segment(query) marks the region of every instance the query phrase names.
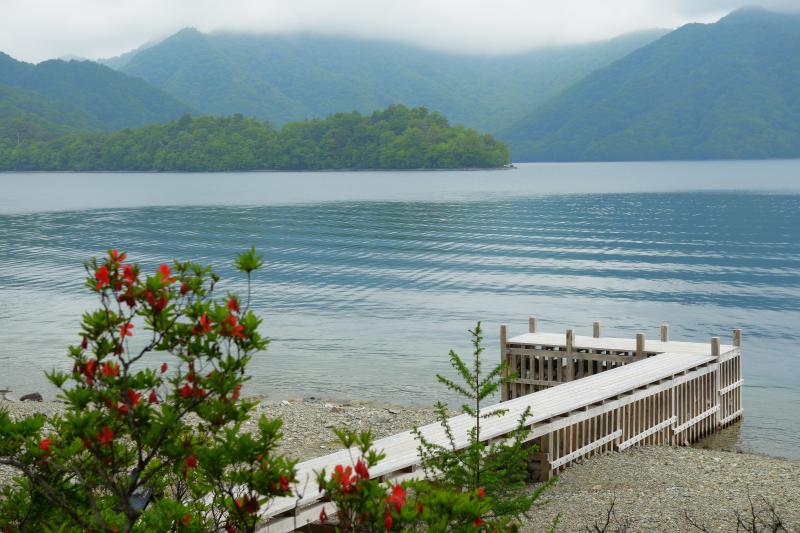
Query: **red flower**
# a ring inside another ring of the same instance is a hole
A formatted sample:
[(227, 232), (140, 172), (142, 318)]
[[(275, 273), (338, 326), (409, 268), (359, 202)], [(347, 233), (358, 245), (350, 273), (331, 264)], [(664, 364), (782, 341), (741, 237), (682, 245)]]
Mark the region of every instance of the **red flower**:
[(168, 364), (165, 362), (161, 365), (160, 369), (162, 373), (165, 373), (168, 369)]
[(419, 514), (422, 514), (424, 510), (424, 509), (423, 505), (421, 501), (418, 501), (417, 504), (417, 510)]
[(186, 467), (189, 468), (196, 468), (197, 466), (197, 459), (195, 455), (191, 454), (187, 457), (186, 462)]
[(237, 401), (240, 397), (241, 385), (236, 385), (233, 390), (232, 399)]
[(155, 390), (151, 390), (148, 397), (148, 402), (151, 404), (157, 404), (158, 402), (158, 398)]
[(90, 359), (85, 364), (82, 371), (86, 378), (87, 383), (90, 384), (92, 383), (96, 371), (96, 367), (97, 361), (94, 359)]
[(104, 265), (97, 269), (95, 273), (95, 277), (97, 281), (96, 286), (97, 289), (101, 289), (105, 286), (109, 285), (110, 281), (109, 272), (108, 268)]
[(130, 308), (135, 307), (136, 301), (133, 294), (132, 289), (129, 288), (124, 294), (121, 294), (117, 297), (117, 301), (121, 303), (126, 303)]
[(114, 408), (118, 411), (119, 415), (117, 416), (120, 416), (128, 413), (129, 409), (127, 405), (123, 403), (121, 403), (117, 406), (112, 407)]
[(188, 284), (184, 282), (181, 285), (180, 290), (180, 294), (183, 295), (187, 294), (189, 292), (190, 288)]
[(243, 503), (242, 498), (237, 498), (235, 501), (236, 506), (237, 508), (241, 508)]
[(336, 482), (340, 484), (341, 488), (344, 493), (349, 493), (356, 479), (354, 475), (352, 475), (352, 469), (349, 465), (346, 468), (341, 465), (336, 465), (332, 478)]
[(323, 523), (327, 522), (328, 518), (327, 514), (324, 507), (323, 507), (321, 511), (320, 510), (319, 521)]
[(206, 334), (212, 330), (212, 326), (210, 321), (208, 318), (207, 313), (204, 313), (199, 320), (199, 326), (196, 326), (193, 331), (196, 335), (202, 334)]
[(184, 526), (188, 527), (191, 521), (191, 518), (190, 514), (187, 513), (182, 517), (181, 522)]
[(132, 265), (125, 265), (123, 268), (123, 276), (125, 283), (129, 285), (133, 285), (137, 278), (137, 273)]
[(123, 252), (121, 256), (116, 249), (112, 249), (109, 253), (110, 259), (111, 257), (112, 262), (122, 263), (126, 258), (127, 254)]
[(102, 445), (108, 445), (113, 441), (114, 435), (110, 428), (108, 426), (104, 426), (100, 432), (96, 436), (97, 441)]
[(188, 373), (186, 378), (188, 382), (194, 382), (195, 377), (193, 373), (189, 372), (191, 373)]
[(100, 369), (101, 373), (104, 377), (115, 377), (119, 375), (119, 366), (112, 362), (106, 362), (101, 365)]
[(88, 346), (88, 341), (87, 337), (84, 336), (83, 338), (82, 336), (81, 349), (85, 350)]
[(47, 454), (49, 454), (51, 450), (50, 449), (51, 443), (52, 445), (52, 440), (49, 438), (45, 438), (41, 440), (40, 439), (39, 448)]
[(125, 336), (129, 337), (133, 335), (132, 331), (134, 327), (134, 325), (129, 323), (126, 323), (120, 326), (120, 334), (122, 338), (127, 337)]
[(484, 524), (484, 521), (479, 517), (477, 517), (473, 522), (473, 526), (478, 527), (479, 527)]
[(394, 505), (395, 509), (399, 512), (401, 508), (405, 503), (406, 495), (406, 491), (400, 484), (392, 486), (392, 494), (387, 498), (387, 502)]
[(165, 284), (171, 283), (176, 278), (170, 278), (171, 274), (171, 268), (166, 264), (161, 264), (158, 269), (158, 272), (161, 276), (161, 282)]
[(280, 490), (284, 492), (290, 491), (289, 490), (289, 478), (286, 476), (280, 476), (279, 478)]
[(392, 517), (389, 511), (387, 509), (387, 511), (384, 518), (384, 524), (385, 528), (387, 531), (391, 530), (393, 522)]
[(179, 390), (179, 393), (182, 398), (187, 398), (191, 396), (192, 396), (192, 389), (188, 384), (184, 384)]
[(128, 389), (127, 394), (130, 403), (132, 407), (136, 407), (140, 401), (141, 397), (140, 393), (132, 389)]
[(148, 290), (145, 292), (145, 296), (149, 304), (152, 306), (155, 313), (159, 313), (166, 307), (167, 299), (163, 294), (159, 296), (158, 301), (152, 291)]
[(227, 308), (232, 311), (235, 312), (239, 312), (240, 310), (239, 304), (237, 299), (235, 296), (231, 296), (227, 303)]
[(243, 338), (244, 336), (242, 332), (244, 328), (241, 324), (237, 324), (237, 318), (231, 313), (226, 320), (227, 324), (223, 324), (222, 334), (225, 334), (236, 337)]
[(484, 487), (478, 487), (477, 492), (478, 499), (479, 498), (484, 498), (486, 494), (485, 495), (485, 491)]
[(358, 476), (363, 479), (369, 479), (370, 476), (365, 462), (363, 460), (359, 459), (356, 464), (355, 470)]

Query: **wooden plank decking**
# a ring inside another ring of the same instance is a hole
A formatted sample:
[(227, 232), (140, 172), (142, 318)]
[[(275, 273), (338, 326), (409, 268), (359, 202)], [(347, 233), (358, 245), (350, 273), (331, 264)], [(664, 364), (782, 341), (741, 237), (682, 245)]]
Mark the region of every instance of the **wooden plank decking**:
[[(739, 345), (721, 345), (717, 342), (705, 343), (649, 341), (643, 347), (643, 340), (574, 336), (544, 333), (533, 332), (503, 340), (501, 357), (522, 357), (526, 347), (538, 351), (545, 346), (561, 367), (571, 365), (570, 354), (578, 351), (633, 354), (629, 362), (565, 382), (505, 401), (492, 407), (509, 410), (505, 415), (482, 421), (482, 437), (487, 440), (499, 439), (513, 431), (521, 414), (530, 406), (532, 413), (525, 424), (533, 429), (528, 438), (541, 446), (538, 458), (541, 478), (546, 478), (575, 461), (592, 454), (620, 450), (639, 444), (686, 444), (741, 416)], [(285, 498), (275, 501), (264, 514), (265, 522), (260, 531), (277, 532), (291, 531), (317, 518), (323, 503), (315, 479), (318, 470), (351, 463), (351, 451), (341, 450), (327, 455), (299, 463), (297, 490), (301, 498)], [(386, 458), (370, 470), (374, 477), (397, 480), (419, 475), (413, 471), (419, 464), (418, 442), (409, 430), (377, 441), (374, 448), (386, 452)], [(473, 419), (464, 414), (450, 419), (457, 447), (466, 447)], [(447, 442), (441, 424), (435, 423), (419, 428), (428, 440), (443, 444)], [(638, 353), (649, 352), (647, 357), (635, 357)], [(738, 344), (740, 337), (736, 332), (733, 341)]]

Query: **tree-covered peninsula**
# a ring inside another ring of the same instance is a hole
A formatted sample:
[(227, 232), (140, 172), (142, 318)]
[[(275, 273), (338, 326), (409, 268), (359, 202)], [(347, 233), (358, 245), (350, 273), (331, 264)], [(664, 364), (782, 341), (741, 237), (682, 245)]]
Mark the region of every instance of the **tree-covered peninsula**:
[(424, 109), (394, 105), (366, 116), (356, 112), (336, 114), (324, 119), (288, 123), (278, 129), (267, 123), (237, 115), (229, 117), (194, 117), (187, 115), (168, 123), (108, 133), (70, 133), (54, 139), (22, 141), (8, 135), (0, 140), (0, 170), (97, 171), (231, 171), (266, 170), (490, 168), (509, 163), (509, 151), (506, 144), (461, 126), (451, 126), (443, 115)]

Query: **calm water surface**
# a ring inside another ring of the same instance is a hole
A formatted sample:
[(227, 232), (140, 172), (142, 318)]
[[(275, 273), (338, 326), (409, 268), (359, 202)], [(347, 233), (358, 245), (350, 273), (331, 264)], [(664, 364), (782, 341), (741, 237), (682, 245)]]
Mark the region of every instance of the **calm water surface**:
[(743, 327), (746, 419), (734, 437), (744, 449), (800, 458), (800, 161), (765, 162), (523, 165), (515, 171), (193, 174), (0, 174), (0, 384), (20, 393), (38, 390), (51, 397), (55, 394), (42, 375), (47, 368), (66, 367), (65, 347), (75, 341), (81, 312), (93, 305), (82, 287), (82, 261), (112, 246), (123, 249), (148, 269), (173, 256), (213, 264), (226, 281), (222, 291), (244, 289), (231, 264), (234, 255), (252, 243), (265, 255), (269, 266), (256, 277), (253, 298), (273, 343), (253, 362), (250, 391), (275, 398), (311, 395), (346, 398), (370, 398), (404, 403), (429, 403), (447, 397), (435, 383), (435, 373), (446, 372), (449, 348), (469, 355), (468, 328), (481, 319), (487, 332), (487, 356), (496, 360), (498, 324), (509, 323), (512, 334), (525, 332), (528, 314), (539, 316), (543, 330), (561, 331), (574, 326), (580, 334), (590, 334), (592, 320), (602, 320), (605, 335), (632, 337), (638, 329), (657, 339), (659, 324), (669, 321), (675, 338), (701, 341)]

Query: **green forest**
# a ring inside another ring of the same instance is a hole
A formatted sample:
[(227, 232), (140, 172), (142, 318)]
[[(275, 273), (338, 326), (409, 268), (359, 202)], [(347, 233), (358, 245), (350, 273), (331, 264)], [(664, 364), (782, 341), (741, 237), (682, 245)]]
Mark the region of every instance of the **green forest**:
[(109, 133), (67, 133), (56, 138), (22, 140), (9, 132), (0, 139), (0, 170), (139, 171), (226, 171), (271, 170), (498, 168), (510, 162), (508, 146), (487, 134), (482, 135), (471, 129), (450, 125), (444, 115), (424, 109), (394, 105), (366, 116), (356, 112), (336, 114), (324, 119), (287, 123), (278, 129), (269, 124), (237, 114), (229, 117), (193, 116), (187, 114), (172, 122)]
[(736, 11), (713, 24), (689, 24), (605, 67), (596, 71), (546, 103), (505, 132), (498, 133), (511, 147), (516, 161), (568, 161), (797, 158), (800, 154), (800, 16), (779, 14), (753, 9)]

